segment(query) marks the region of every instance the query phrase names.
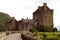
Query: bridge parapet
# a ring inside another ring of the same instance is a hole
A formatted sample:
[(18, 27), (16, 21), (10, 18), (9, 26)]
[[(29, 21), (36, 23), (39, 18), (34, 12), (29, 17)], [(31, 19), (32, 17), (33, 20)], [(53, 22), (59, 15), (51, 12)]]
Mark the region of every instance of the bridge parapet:
[(27, 31), (7, 31), (6, 33), (7, 35), (16, 33), (20, 33), (21, 34), (21, 38), (24, 40), (41, 40), (36, 36), (34, 36), (31, 32)]
[(20, 33), (20, 31), (6, 31), (6, 35), (9, 35), (15, 33)]
[(41, 40), (39, 38), (35, 36), (30, 32), (24, 32), (26, 33), (21, 33), (21, 38), (24, 40)]

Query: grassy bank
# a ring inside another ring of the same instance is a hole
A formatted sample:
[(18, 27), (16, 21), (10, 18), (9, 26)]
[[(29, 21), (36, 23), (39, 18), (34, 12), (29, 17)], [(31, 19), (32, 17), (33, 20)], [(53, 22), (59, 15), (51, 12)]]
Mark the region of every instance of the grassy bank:
[(60, 32), (34, 32), (33, 34), (39, 38), (45, 40), (60, 40)]

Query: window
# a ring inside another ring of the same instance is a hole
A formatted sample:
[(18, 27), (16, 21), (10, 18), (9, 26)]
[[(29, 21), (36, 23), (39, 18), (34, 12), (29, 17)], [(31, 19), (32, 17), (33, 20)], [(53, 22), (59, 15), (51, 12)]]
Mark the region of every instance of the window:
[(45, 16), (45, 20), (48, 20), (47, 16)]

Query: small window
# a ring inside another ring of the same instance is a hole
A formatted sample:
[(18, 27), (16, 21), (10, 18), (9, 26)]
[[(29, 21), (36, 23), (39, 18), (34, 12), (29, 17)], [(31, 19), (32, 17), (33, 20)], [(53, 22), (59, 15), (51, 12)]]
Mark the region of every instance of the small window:
[(45, 16), (45, 20), (48, 20), (48, 18), (49, 17)]

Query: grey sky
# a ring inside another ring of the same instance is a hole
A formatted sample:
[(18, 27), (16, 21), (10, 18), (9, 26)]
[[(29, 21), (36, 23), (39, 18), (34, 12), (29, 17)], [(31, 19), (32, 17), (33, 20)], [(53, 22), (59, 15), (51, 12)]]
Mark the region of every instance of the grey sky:
[(60, 17), (59, 19), (60, 15), (60, 0), (0, 0), (0, 12), (4, 12), (8, 14), (13, 17), (14, 17), (18, 20), (22, 19), (22, 18), (26, 19), (27, 17), (31, 19), (32, 19), (32, 13), (39, 7), (37, 6), (42, 6), (44, 4), (42, 3), (47, 3), (48, 7), (52, 9), (54, 9), (54, 26), (60, 26)]

